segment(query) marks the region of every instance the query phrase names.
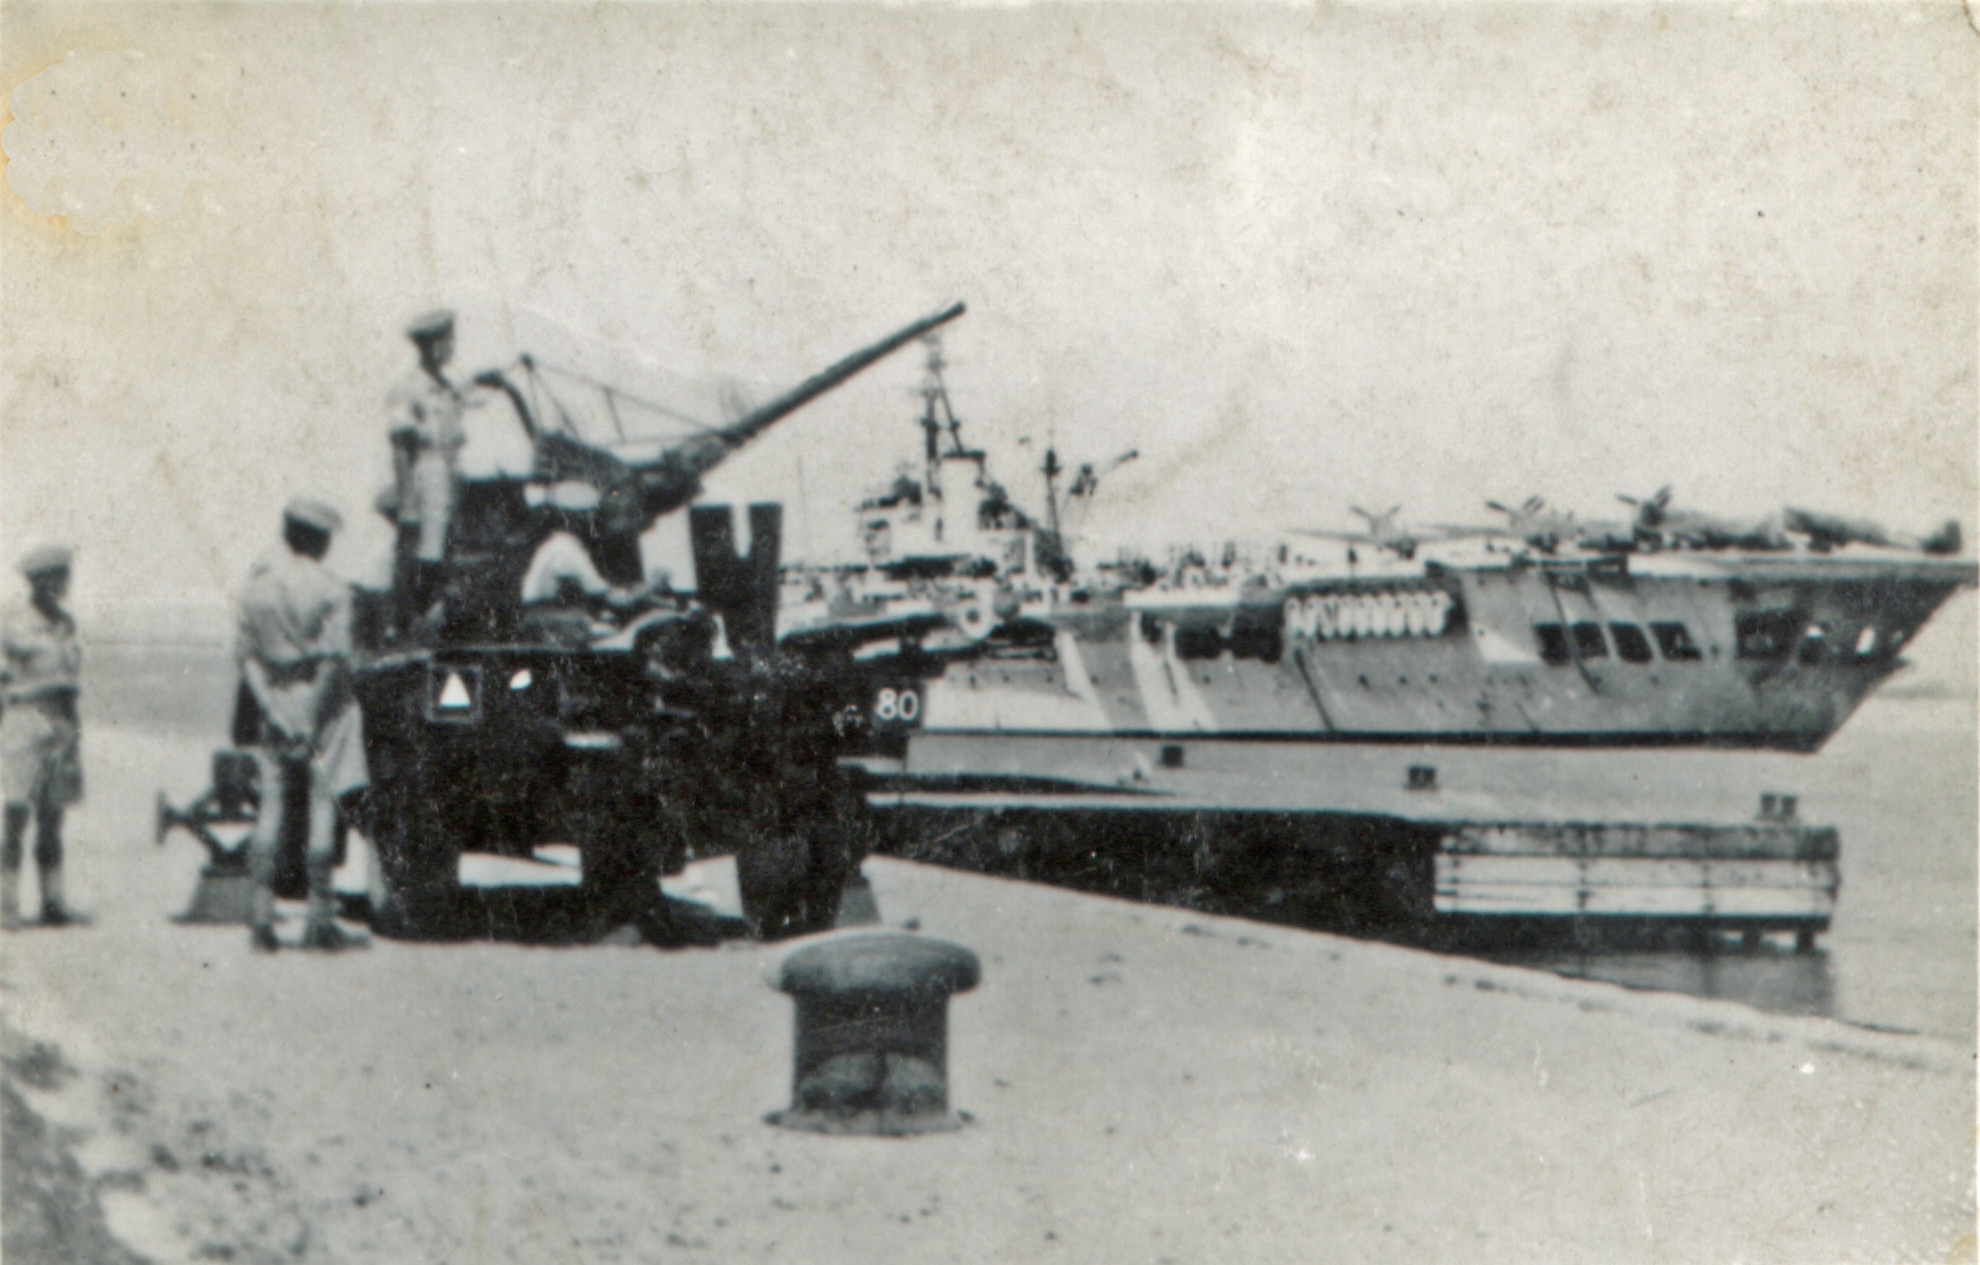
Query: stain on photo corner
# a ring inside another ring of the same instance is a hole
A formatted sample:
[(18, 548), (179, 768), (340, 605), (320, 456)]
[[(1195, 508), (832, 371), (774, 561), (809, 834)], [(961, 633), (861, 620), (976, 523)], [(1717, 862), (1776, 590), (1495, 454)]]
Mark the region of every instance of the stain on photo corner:
[(70, 231), (92, 237), (145, 218), (160, 222), (179, 214), (189, 184), (210, 170), (205, 138), (180, 126), (173, 117), (173, 86), (164, 70), (140, 51), (76, 49), (15, 87), (10, 94), (11, 120), (0, 134), (7, 188), (36, 216), (63, 220)]

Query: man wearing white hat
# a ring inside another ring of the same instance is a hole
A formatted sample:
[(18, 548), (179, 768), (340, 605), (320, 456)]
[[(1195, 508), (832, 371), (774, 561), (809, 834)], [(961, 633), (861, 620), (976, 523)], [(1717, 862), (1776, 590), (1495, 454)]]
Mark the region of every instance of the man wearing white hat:
[(60, 606), (68, 587), (72, 554), (65, 546), (45, 545), (28, 552), (18, 566), (30, 584), (31, 600), (0, 613), (0, 689), (4, 690), (5, 713), (0, 713), (0, 784), (4, 784), (4, 839), (0, 841), (0, 925), (10, 929), (20, 925), (19, 894), (24, 836), (30, 815), (36, 822), (34, 851), (41, 883), (41, 922), (56, 926), (76, 920), (63, 898), (61, 830), (66, 807), (80, 799), (82, 787), (77, 706), (82, 655), (74, 619)]
[(420, 315), (405, 330), (418, 351), (420, 364), (394, 387), (387, 399), (387, 431), (394, 458), (394, 485), (387, 496), (399, 530), (394, 589), (398, 599), (395, 620), (403, 629), (426, 611), (436, 591), (457, 496), (457, 465), (467, 436), (461, 419), (465, 400), (443, 372), (454, 349), (454, 314), (442, 308)]
[(333, 950), (357, 943), (332, 920), (336, 798), (368, 783), (360, 714), (349, 688), (351, 589), (321, 562), (342, 519), (332, 507), (318, 500), (298, 496), (284, 508), (284, 544), (254, 565), (239, 601), (236, 658), (261, 713), (260, 740), (255, 750), (261, 781), (261, 805), (248, 848), (254, 882), (251, 943), (259, 951), (273, 951), (280, 946), (273, 932), (274, 882), (288, 777), (308, 779), (308, 914), (303, 946)]

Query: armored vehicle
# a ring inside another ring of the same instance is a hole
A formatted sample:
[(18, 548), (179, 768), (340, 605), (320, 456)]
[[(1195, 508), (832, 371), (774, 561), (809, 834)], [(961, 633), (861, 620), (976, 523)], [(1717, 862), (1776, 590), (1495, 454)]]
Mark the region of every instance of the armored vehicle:
[[(364, 816), (376, 852), (371, 895), (375, 924), (390, 935), (436, 926), (452, 903), (463, 850), (527, 857), (551, 844), (577, 848), (585, 905), (598, 920), (645, 917), (658, 903), (657, 879), (696, 854), (738, 849), (746, 915), (760, 935), (807, 929), (828, 918), (855, 856), (859, 798), (834, 760), (832, 712), (818, 703), (804, 670), (777, 657), (772, 636), (780, 523), (778, 506), (750, 506), (748, 550), (739, 553), (728, 508), (695, 506), (689, 511), (698, 600), (687, 602), (642, 574), (639, 535), (696, 495), (704, 472), (794, 410), (964, 310), (958, 303), (859, 351), (738, 419), (633, 458), (576, 433), (565, 410), (542, 391), (542, 368), (531, 359), (476, 379), (529, 445), (528, 469), (465, 481), (450, 530), (443, 582), (433, 603), (391, 628), (383, 615), (398, 594), (375, 595), (356, 681), (373, 781)], [(524, 603), (524, 582), (558, 534), (578, 544), (612, 594), (608, 603), (580, 590), (564, 601)]]

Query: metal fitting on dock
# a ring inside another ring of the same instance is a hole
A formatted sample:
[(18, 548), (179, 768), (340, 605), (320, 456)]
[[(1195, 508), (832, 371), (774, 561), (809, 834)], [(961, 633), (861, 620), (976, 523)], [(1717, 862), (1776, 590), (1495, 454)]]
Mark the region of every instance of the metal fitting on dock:
[[(245, 830), (253, 825), (259, 810), (258, 770), (251, 752), (223, 748), (213, 753), (211, 787), (184, 809), (175, 808), (160, 790), (155, 803), (155, 842), (162, 847), (172, 829), (185, 829), (207, 848), (210, 860), (202, 869), (190, 906), (176, 921), (194, 923), (248, 923), (253, 885), (247, 856), (248, 848)], [(239, 827), (243, 831), (231, 844), (216, 834), (213, 827)]]
[(1793, 794), (1762, 793), (1759, 816), (1760, 820), (1790, 823), (1798, 821), (1798, 796)]
[(831, 1133), (898, 1135), (958, 1128), (965, 1118), (950, 1109), (946, 1075), (948, 996), (974, 988), (980, 978), (979, 958), (966, 947), (917, 935), (893, 932), (861, 932), (827, 936), (795, 949), (777, 966), (770, 982), (794, 998), (796, 1009), (792, 1107), (765, 1118), (784, 1127)]

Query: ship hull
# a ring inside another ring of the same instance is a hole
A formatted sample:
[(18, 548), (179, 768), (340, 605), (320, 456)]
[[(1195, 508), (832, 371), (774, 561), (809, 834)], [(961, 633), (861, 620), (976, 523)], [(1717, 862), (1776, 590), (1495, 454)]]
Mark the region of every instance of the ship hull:
[(897, 746), (906, 734), (1083, 734), (1141, 738), (1216, 737), (1227, 741), (1478, 744), (1514, 746), (1692, 746), (1814, 750), (1901, 664), (1900, 650), (1954, 590), (1974, 581), (1974, 564), (1961, 561), (1675, 556), (1536, 565), (1526, 562), (1323, 577), (1231, 590), (1215, 586), (1136, 589), (1086, 600), (1037, 593), (1014, 621), (1028, 636), (943, 654), (882, 655), (866, 661), (876, 729)]

